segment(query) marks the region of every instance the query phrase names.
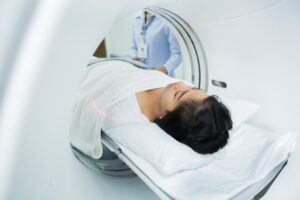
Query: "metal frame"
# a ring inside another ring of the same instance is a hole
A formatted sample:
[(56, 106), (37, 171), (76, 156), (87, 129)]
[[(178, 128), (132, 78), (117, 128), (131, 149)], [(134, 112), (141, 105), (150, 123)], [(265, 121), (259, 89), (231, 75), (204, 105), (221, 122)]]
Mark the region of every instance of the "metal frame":
[(208, 69), (206, 57), (204, 49), (202, 44), (196, 33), (190, 25), (183, 19), (176, 14), (166, 9), (158, 7), (153, 6), (145, 8), (146, 12), (147, 11), (154, 14), (162, 21), (172, 30), (174, 34), (180, 36), (180, 40), (181, 38), (188, 52), (192, 76), (192, 83), (197, 86), (203, 90), (207, 91), (208, 87)]

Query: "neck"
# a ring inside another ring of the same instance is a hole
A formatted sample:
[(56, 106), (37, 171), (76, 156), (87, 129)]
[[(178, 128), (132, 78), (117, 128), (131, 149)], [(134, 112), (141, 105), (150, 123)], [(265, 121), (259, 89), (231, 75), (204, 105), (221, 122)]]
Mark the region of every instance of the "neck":
[(164, 115), (164, 114), (161, 108), (161, 96), (163, 92), (163, 88), (158, 88), (149, 91), (148, 96), (147, 104), (145, 108), (145, 112), (147, 117), (148, 117), (150, 121), (153, 121), (158, 118)]
[(144, 23), (146, 23), (149, 17), (153, 15), (152, 14), (146, 11), (144, 13)]

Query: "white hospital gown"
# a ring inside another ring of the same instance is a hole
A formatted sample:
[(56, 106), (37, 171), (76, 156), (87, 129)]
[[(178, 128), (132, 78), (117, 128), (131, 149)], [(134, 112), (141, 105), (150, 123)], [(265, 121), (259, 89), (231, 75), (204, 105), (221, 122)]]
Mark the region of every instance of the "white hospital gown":
[(114, 105), (110, 107), (106, 113), (106, 116), (104, 120), (102, 128), (105, 131), (111, 128), (115, 128), (124, 124), (135, 123), (148, 123), (149, 121), (147, 117), (142, 113), (140, 108), (135, 94), (132, 94), (127, 97), (114, 104)]

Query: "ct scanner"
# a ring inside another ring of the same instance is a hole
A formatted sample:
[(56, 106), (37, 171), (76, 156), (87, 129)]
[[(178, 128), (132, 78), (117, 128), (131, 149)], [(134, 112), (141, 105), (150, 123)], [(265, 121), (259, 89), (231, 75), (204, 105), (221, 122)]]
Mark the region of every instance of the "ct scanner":
[[(298, 106), (300, 99), (299, 88), (300, 40), (300, 2), (296, 0), (256, 0), (244, 2), (235, 0), (224, 1), (200, 0), (196, 1), (188, 0), (156, 0), (150, 1), (122, 0), (58, 1), (13, 0), (9, 2), (0, 1), (1, 30), (0, 39), (1, 44), (0, 59), (0, 158), (1, 162), (0, 173), (0, 199), (153, 199), (159, 199), (138, 177), (123, 179), (115, 179), (97, 176), (78, 162), (73, 156), (69, 147), (69, 129), (72, 101), (87, 63), (96, 48), (116, 22), (131, 13), (141, 8), (152, 6), (168, 10), (177, 15), (184, 23), (182, 27), (186, 26), (193, 30), (197, 38), (189, 38), (193, 41), (197, 40), (202, 47), (185, 55), (190, 62), (198, 62), (199, 65), (191, 65), (201, 72), (198, 80), (199, 84), (210, 92), (235, 97), (241, 97), (252, 101), (262, 106), (250, 123), (278, 132), (295, 131), (300, 133), (299, 122), (300, 110)], [(281, 199), (298, 199), (300, 188), (299, 174), (300, 162), (300, 150), (298, 144), (288, 163), (263, 198), (272, 200)], [(212, 80), (226, 83), (227, 87), (223, 88), (212, 84)], [(177, 27), (173, 28), (179, 37), (181, 32)]]

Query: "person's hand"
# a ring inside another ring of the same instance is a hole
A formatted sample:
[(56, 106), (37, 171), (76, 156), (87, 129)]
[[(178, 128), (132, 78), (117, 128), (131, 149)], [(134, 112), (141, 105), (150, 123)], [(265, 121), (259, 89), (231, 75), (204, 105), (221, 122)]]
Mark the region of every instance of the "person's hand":
[(162, 72), (166, 74), (168, 73), (166, 72), (168, 72), (166, 67), (164, 66), (158, 66), (160, 67), (155, 67), (154, 69)]
[(137, 56), (133, 56), (132, 59), (135, 60), (140, 61), (140, 58)]

